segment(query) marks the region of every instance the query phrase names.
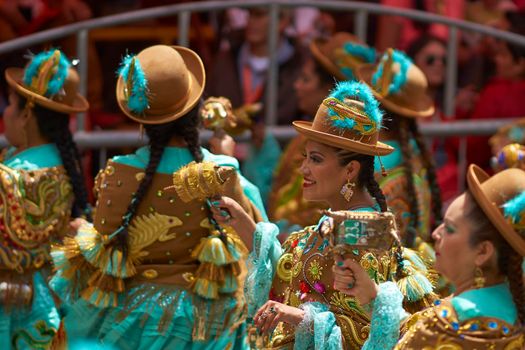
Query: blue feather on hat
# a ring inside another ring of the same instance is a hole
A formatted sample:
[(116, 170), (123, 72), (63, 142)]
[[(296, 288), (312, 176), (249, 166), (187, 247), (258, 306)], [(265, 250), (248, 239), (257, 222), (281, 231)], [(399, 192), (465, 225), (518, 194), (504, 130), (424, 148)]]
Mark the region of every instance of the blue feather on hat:
[(119, 77), (122, 78), (128, 91), (126, 92), (128, 108), (134, 113), (141, 114), (149, 107), (148, 98), (148, 84), (147, 79), (138, 59), (135, 55), (125, 55), (118, 70)]
[[(375, 98), (367, 85), (359, 82), (351, 81), (338, 82), (332, 91), (329, 96), (338, 100), (344, 104), (344, 99), (352, 99), (357, 100), (363, 103), (364, 112), (369, 119), (375, 123), (377, 129), (381, 128), (383, 114), (379, 107), (379, 103)], [(342, 117), (332, 108), (328, 107), (328, 112), (332, 126), (333, 126), (339, 129), (354, 130), (357, 121), (349, 117)]]
[[(51, 98), (60, 92), (62, 89), (66, 80), (71, 63), (63, 53), (56, 49), (53, 49), (39, 53), (33, 57), (24, 72), (23, 81), (24, 85), (32, 90), (36, 90), (35, 87), (43, 83), (43, 91), (33, 91), (46, 97)], [(49, 67), (52, 71), (48, 72), (42, 72), (42, 70), (50, 60), (56, 57), (58, 57), (58, 61), (53, 66)], [(49, 73), (49, 81), (43, 81), (40, 79), (45, 79), (48, 74)]]
[(525, 226), (525, 191), (524, 191), (503, 205), (504, 212), (504, 216), (508, 219), (510, 219), (513, 225)]
[[(398, 50), (392, 50), (392, 56), (393, 64), (399, 64), (400, 68), (398, 72), (395, 73), (391, 83), (388, 88), (388, 94), (394, 94), (400, 91), (405, 84), (407, 79), (407, 74), (408, 70), (413, 63), (411, 59), (403, 52)], [(379, 79), (383, 76), (384, 70), (384, 65), (388, 58), (388, 53), (385, 53), (382, 57), (376, 71), (372, 77), (372, 83), (375, 87), (377, 84)]]

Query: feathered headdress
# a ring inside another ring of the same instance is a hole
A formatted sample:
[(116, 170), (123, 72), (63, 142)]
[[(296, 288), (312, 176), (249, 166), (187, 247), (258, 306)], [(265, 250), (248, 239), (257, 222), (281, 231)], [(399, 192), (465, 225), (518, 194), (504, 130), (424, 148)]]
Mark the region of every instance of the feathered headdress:
[(32, 91), (40, 95), (51, 99), (62, 91), (71, 64), (65, 55), (62, 54), (60, 50), (53, 49), (35, 55), (25, 70), (23, 78), (24, 85)]
[(149, 107), (148, 100), (148, 83), (145, 74), (137, 57), (129, 54), (124, 57), (118, 70), (118, 76), (122, 78), (125, 83), (125, 87), (124, 92), (128, 107), (133, 113), (142, 114)]
[(368, 135), (378, 131), (381, 127), (382, 119), (383, 114), (379, 108), (379, 104), (372, 94), (370, 90), (366, 85), (356, 82), (345, 81), (337, 84), (335, 88), (328, 97), (322, 102), (328, 109), (328, 118), (329, 122), (333, 127), (342, 131), (354, 131), (364, 135)]
[[(410, 58), (400, 51), (392, 49), (389, 49), (382, 57), (376, 71), (372, 77), (372, 85), (381, 95), (385, 96), (399, 92), (406, 82), (407, 80), (407, 74), (409, 67), (413, 64)], [(399, 70), (395, 74), (392, 65), (399, 64)]]
[(525, 238), (525, 191), (524, 191), (503, 205), (504, 215), (505, 217), (514, 228), (519, 233)]
[(342, 48), (335, 49), (335, 55), (337, 64), (342, 72), (348, 80), (357, 80), (353, 72), (353, 71), (359, 64), (368, 63), (374, 63), (376, 59), (376, 49), (360, 44), (353, 42), (346, 42)]

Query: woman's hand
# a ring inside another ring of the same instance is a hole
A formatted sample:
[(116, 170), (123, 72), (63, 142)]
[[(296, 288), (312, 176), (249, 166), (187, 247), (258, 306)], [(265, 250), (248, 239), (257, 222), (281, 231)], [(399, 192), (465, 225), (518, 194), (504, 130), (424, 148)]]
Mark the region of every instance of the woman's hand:
[(234, 157), (235, 148), (236, 144), (234, 140), (231, 136), (227, 134), (223, 131), (216, 131), (212, 137), (209, 141), (210, 151), (215, 154), (221, 154)]
[(68, 235), (73, 236), (75, 236), (76, 235), (78, 230), (82, 225), (87, 223), (87, 221), (85, 219), (81, 218), (76, 218), (69, 223)]
[(256, 224), (254, 221), (234, 199), (224, 196), (217, 199), (212, 199), (211, 204), (211, 211), (214, 218), (219, 224), (231, 226), (241, 238), (249, 250), (251, 251), (252, 247), (252, 238), (256, 228)]
[(258, 310), (254, 317), (254, 322), (262, 334), (265, 334), (273, 331), (279, 322), (284, 322), (295, 326), (299, 325), (304, 318), (305, 312), (304, 310), (273, 301), (268, 301)]
[(377, 286), (373, 280), (371, 280), (367, 272), (357, 262), (350, 258), (349, 258), (343, 260), (341, 256), (336, 256), (335, 261), (335, 265), (333, 266), (334, 278), (334, 289), (351, 296), (355, 296), (361, 305), (365, 305), (371, 302), (377, 296)]

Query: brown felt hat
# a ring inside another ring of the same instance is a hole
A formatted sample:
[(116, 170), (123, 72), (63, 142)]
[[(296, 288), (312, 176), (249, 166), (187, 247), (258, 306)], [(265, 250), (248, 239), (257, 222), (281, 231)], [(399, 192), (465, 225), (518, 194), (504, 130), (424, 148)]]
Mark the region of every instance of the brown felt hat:
[(522, 233), (525, 233), (525, 209), (524, 207), (519, 221), (515, 223), (511, 218), (505, 217), (503, 209), (505, 204), (520, 195), (525, 191), (525, 171), (513, 168), (504, 170), (491, 177), (477, 165), (471, 164), (468, 170), (467, 178), (469, 189), (478, 204), (491, 222), (501, 234), (511, 247), (522, 256), (525, 256), (525, 238)]
[(117, 82), (116, 93), (117, 101), (121, 109), (127, 116), (136, 121), (145, 124), (163, 124), (177, 119), (183, 116), (188, 112), (199, 102), (205, 87), (205, 71), (203, 62), (195, 52), (185, 47), (177, 46), (155, 45), (142, 50), (135, 58), (135, 68), (140, 67), (147, 82), (147, 106), (144, 111), (138, 113), (131, 110), (129, 104), (129, 98), (134, 82), (128, 73), (128, 82), (120, 75)]
[[(388, 49), (377, 65), (369, 64), (361, 65), (357, 70), (357, 75), (359, 79), (367, 83), (372, 89), (374, 95), (385, 109), (405, 117), (420, 118), (431, 117), (435, 111), (433, 99), (428, 94), (428, 82), (423, 72), (415, 65), (407, 59), (400, 63), (394, 59), (394, 56), (403, 56), (405, 55), (392, 49)], [(395, 82), (396, 76), (406, 74), (403, 84), (394, 92), (390, 92), (392, 86)], [(378, 79), (374, 81), (374, 76)]]
[[(394, 149), (390, 146), (378, 141), (381, 124), (377, 117), (370, 114), (380, 115), (378, 104), (365, 84), (356, 82), (344, 82), (339, 84), (330, 96), (325, 99), (318, 109), (313, 122), (303, 121), (294, 121), (293, 125), (297, 131), (312, 140), (338, 148), (346, 149), (357, 153), (378, 156), (390, 154)], [(350, 122), (353, 127), (339, 127), (337, 122)], [(345, 85), (356, 93), (348, 94), (342, 92)]]
[[(346, 80), (350, 78), (344, 73), (344, 69), (349, 69), (354, 76), (357, 68), (361, 65), (367, 63), (373, 63), (363, 57), (363, 56), (356, 53), (354, 54), (345, 49), (345, 44), (352, 44), (362, 46), (364, 50), (372, 50), (358, 39), (357, 37), (349, 33), (343, 32), (339, 32), (328, 38), (317, 38), (310, 43), (310, 50), (314, 58), (318, 62), (332, 75), (341, 80)], [(375, 57), (375, 52), (373, 56)]]
[[(31, 103), (35, 103), (41, 106), (51, 110), (66, 114), (84, 112), (89, 109), (89, 104), (85, 98), (78, 93), (80, 79), (75, 69), (68, 67), (65, 74), (65, 79), (63, 85), (57, 93), (51, 96), (49, 93), (49, 82), (57, 77), (59, 66), (59, 62), (68, 62), (63, 53), (59, 50), (44, 52), (33, 57), (26, 68), (7, 68), (5, 72), (5, 77), (8, 84), (19, 94), (25, 98)], [(36, 73), (30, 84), (24, 84), (24, 75), (29, 67), (33, 64), (37, 64), (35, 60), (41, 60), (41, 62), (36, 68)]]

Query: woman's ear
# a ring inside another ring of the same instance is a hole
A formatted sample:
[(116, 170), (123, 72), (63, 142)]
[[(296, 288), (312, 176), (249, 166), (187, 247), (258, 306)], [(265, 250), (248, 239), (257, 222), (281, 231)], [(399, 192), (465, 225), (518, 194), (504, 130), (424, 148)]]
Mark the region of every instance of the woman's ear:
[(361, 163), (355, 160), (352, 160), (345, 166), (347, 178), (348, 179), (352, 182), (356, 182), (357, 181), (361, 166)]
[(29, 121), (30, 120), (31, 120), (34, 114), (33, 113), (33, 109), (28, 107), (27, 104), (20, 112), (19, 116), (22, 127), (26, 127)]
[(476, 250), (475, 264), (479, 267), (487, 265), (487, 263), (491, 261), (492, 260), (496, 260), (496, 250), (494, 245), (491, 241), (485, 240), (477, 245)]

